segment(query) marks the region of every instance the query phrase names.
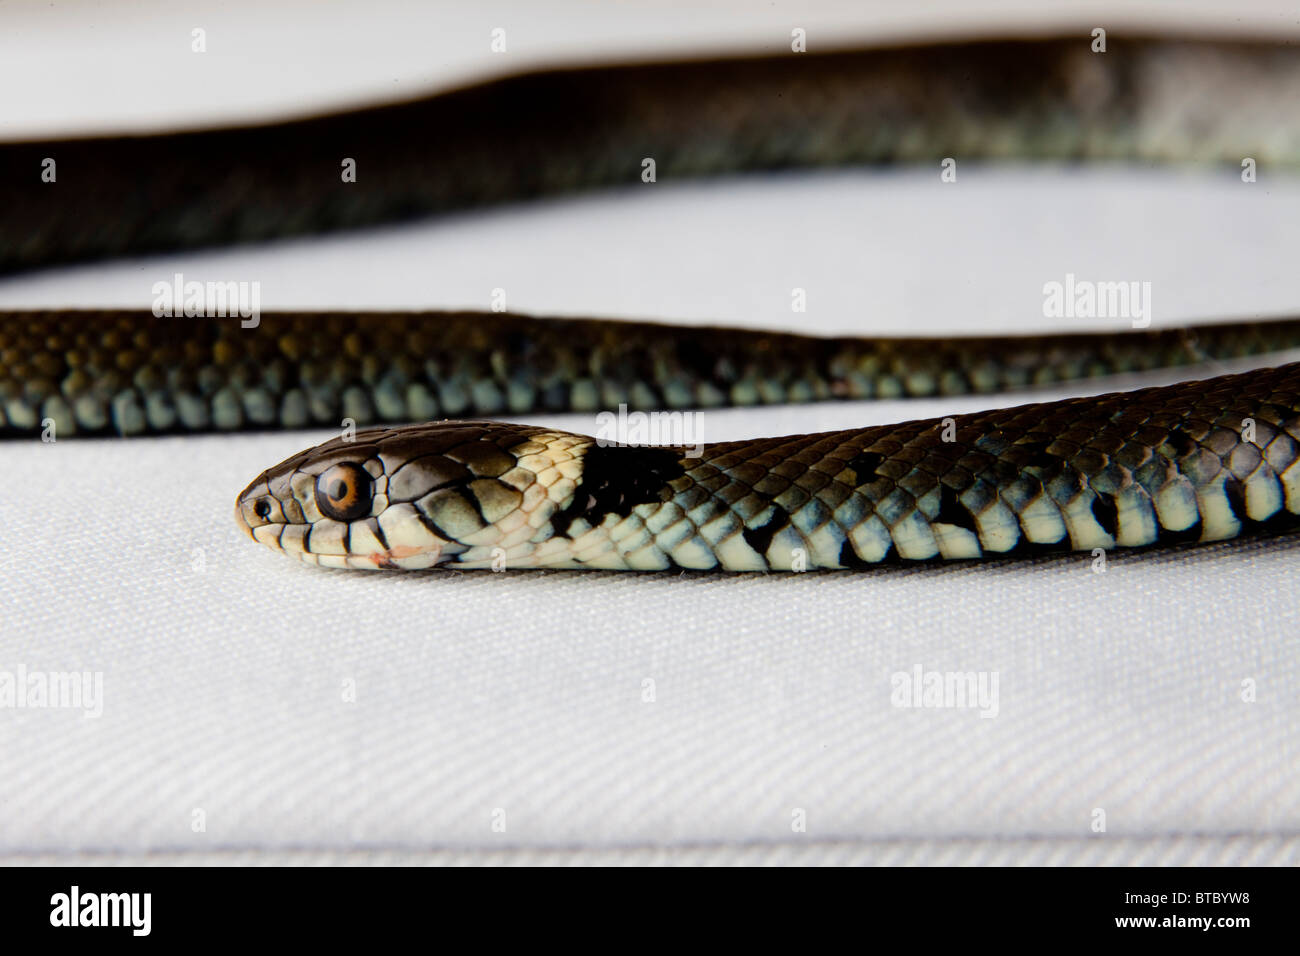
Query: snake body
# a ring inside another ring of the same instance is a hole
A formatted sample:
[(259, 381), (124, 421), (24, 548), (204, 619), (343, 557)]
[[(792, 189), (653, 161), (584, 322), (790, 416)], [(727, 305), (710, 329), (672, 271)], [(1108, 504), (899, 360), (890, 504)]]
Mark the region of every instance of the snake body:
[(606, 446), (591, 438), (544, 428), (488, 422), (448, 422), (364, 431), (309, 450), (264, 473), (241, 494), (235, 514), (256, 541), (317, 565), (383, 569), (526, 567), (661, 570), (673, 568), (738, 571), (860, 568), (887, 561), (965, 558), (1221, 540), (1264, 530), (1288, 530), (1300, 523), (1300, 362), (1273, 369), (1172, 386), (865, 429), (704, 445), (697, 458), (686, 448)]
[[(241, 128), (4, 144), (0, 155), (0, 273), (74, 261), (312, 234), (579, 190), (642, 183), (645, 159), (654, 159), (657, 181), (797, 167), (926, 163), (936, 168), (941, 159), (1099, 161), (1238, 166), (1248, 156), (1266, 169), (1300, 168), (1300, 48), (1285, 42), (1182, 39), (1111, 35), (1102, 54), (1084, 28), (1077, 36), (937, 43), (848, 51), (558, 69), (500, 79), (403, 103)], [(341, 163), (355, 160), (356, 181), (343, 182)], [(57, 181), (42, 181), (43, 163), (55, 160)]]
[(822, 401), (993, 393), (1160, 369), (1201, 366), (1300, 348), (1300, 318), (1072, 335), (971, 337), (957, 339), (820, 337), (732, 328), (684, 327), (645, 322), (536, 318), (504, 313), (285, 313), (264, 315), (255, 328), (243, 328), (238, 318), (156, 317), (146, 311), (0, 312), (0, 437), (35, 437), (51, 424), (57, 437), (186, 433), (339, 426), (346, 419), (359, 426), (437, 419), (610, 409), (693, 409)]
[[(1112, 37), (1099, 53), (1085, 31), (1076, 37), (942, 43), (849, 52), (554, 70), (492, 81), (406, 103), (236, 129), (0, 145), (0, 273), (71, 262), (310, 234), (644, 179), (649, 160), (659, 180), (801, 166), (1016, 159), (1238, 166), (1248, 159), (1271, 171), (1300, 169), (1300, 48), (1281, 42)], [(623, 447), (551, 429), (478, 421), (447, 421), (350, 432), (264, 472), (238, 497), (237, 518), (255, 540), (318, 565), (383, 569), (513, 567), (764, 570), (864, 567), (878, 563), (1211, 541), (1294, 527), (1300, 510), (1300, 364), (1206, 381), (860, 430), (679, 448)], [(980, 393), (1278, 352), (1300, 346), (1300, 319), (1101, 335), (871, 340), (500, 315), (284, 313), (244, 329), (236, 318), (160, 318), (144, 312), (0, 313), (0, 436), (131, 435), (394, 423), (423, 419), (631, 407), (679, 409), (839, 399)], [(355, 181), (339, 176), (340, 163), (355, 163)], [(53, 160), (57, 180), (39, 174)]]

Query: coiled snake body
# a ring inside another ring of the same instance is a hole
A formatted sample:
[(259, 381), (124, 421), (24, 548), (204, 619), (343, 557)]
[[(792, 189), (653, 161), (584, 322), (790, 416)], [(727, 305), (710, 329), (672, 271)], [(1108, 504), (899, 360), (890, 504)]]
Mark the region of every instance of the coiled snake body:
[[(635, 180), (643, 157), (655, 157), (661, 179), (790, 166), (938, 160), (944, 156), (1237, 164), (1246, 156), (1271, 169), (1300, 167), (1300, 50), (1286, 44), (1117, 39), (1103, 56), (1090, 51), (1087, 34), (1077, 38), (943, 44), (839, 54), (555, 71), (499, 81), (402, 105), (233, 131), (0, 146), (0, 270), (345, 228), (462, 207)], [(236, 517), (256, 541), (315, 564), (347, 568), (510, 567), (766, 570), (857, 568), (878, 563), (1211, 541), (1296, 527), (1300, 512), (1300, 363), (1179, 385), (866, 429), (683, 448), (620, 447), (549, 429), (471, 419), (363, 430), (301, 453), (260, 475), (238, 498)], [(1272, 352), (1300, 346), (1300, 320), (1282, 320), (1101, 336), (871, 341), (579, 320), (543, 321), (511, 316), (282, 314), (245, 330), (236, 318), (160, 318), (140, 313), (13, 312), (0, 315), (0, 432), (123, 435), (369, 423), (616, 407), (674, 408), (990, 391)], [(368, 175), (339, 183), (338, 143), (347, 142)], [(36, 178), (47, 156), (59, 159), (58, 185)]]

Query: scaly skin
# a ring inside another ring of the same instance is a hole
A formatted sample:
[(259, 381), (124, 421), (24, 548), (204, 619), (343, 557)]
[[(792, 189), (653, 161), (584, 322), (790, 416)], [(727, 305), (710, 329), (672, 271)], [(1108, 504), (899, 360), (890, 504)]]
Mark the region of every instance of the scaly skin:
[[(853, 51), (556, 70), (511, 77), (408, 102), (267, 125), (168, 134), (0, 144), (0, 274), (58, 263), (313, 234), (592, 188), (641, 184), (644, 158), (655, 160), (657, 182), (756, 170), (916, 162), (937, 170), (941, 159), (1103, 161), (1239, 166), (1249, 156), (1264, 170), (1300, 167), (1300, 48), (1285, 43), (1143, 38), (1111, 33), (1105, 53), (1094, 53), (1087, 30), (1068, 37), (943, 43)], [(343, 181), (343, 159), (356, 161), (355, 182)], [(41, 178), (47, 158), (57, 163), (54, 182)]]
[(697, 459), (681, 448), (603, 447), (591, 438), (540, 428), (488, 422), (449, 422), (367, 431), (305, 451), (259, 476), (237, 499), (236, 518), (261, 544), (321, 566), (388, 569), (526, 567), (652, 570), (679, 568), (743, 571), (864, 568), (885, 561), (971, 558), (1221, 540), (1300, 525), (1300, 362), (1272, 369), (1171, 386), (978, 413), (867, 429), (706, 445)]
[[(659, 181), (789, 167), (967, 160), (1102, 160), (1238, 167), (1248, 157), (1265, 170), (1300, 168), (1300, 49), (1283, 43), (1110, 37), (1105, 54), (1078, 37), (949, 43), (854, 52), (564, 70), (513, 77), (406, 103), (260, 127), (0, 145), (0, 273), (101, 258), (313, 234), (594, 187), (639, 183), (648, 158)], [(958, 417), (952, 442), (937, 436), (936, 422), (709, 447), (698, 461), (672, 450), (594, 448), (588, 439), (493, 425), (437, 425), (358, 436), (359, 444), (333, 448), (331, 494), (364, 482), (369, 513), (344, 520), (321, 518), (315, 458), (273, 470), (239, 512), (256, 537), (321, 563), (351, 566), (481, 566), (497, 547), (508, 565), (720, 568), (853, 567), (878, 561), (1210, 540), (1291, 524), (1296, 513), (1295, 366), (1171, 388)], [(992, 390), (1292, 347), (1293, 322), (1225, 329), (1096, 338), (863, 342), (599, 323), (540, 325), (448, 315), (418, 330), (407, 317), (279, 316), (245, 336), (233, 320), (171, 320), (59, 312), (5, 315), (0, 326), (0, 431), (32, 436), (49, 420), (62, 435), (220, 430), (566, 409), (684, 407)], [(379, 502), (399, 474), (398, 490), (424, 490), (417, 499)], [(339, 175), (344, 158), (356, 160), (356, 182)], [(462, 461), (447, 456), (475, 436)]]
[(65, 312), (0, 312), (0, 437), (33, 437), (52, 421), (58, 438), (86, 435), (130, 435), (339, 426), (346, 417), (360, 426), (437, 419), (605, 409), (680, 409), (857, 399), (988, 393), (1122, 373), (1193, 365), (1300, 348), (1300, 319), (1083, 335), (928, 339), (825, 338), (736, 329), (470, 313), (289, 313), (265, 315), (255, 328), (243, 328), (238, 318), (157, 318), (145, 311)]

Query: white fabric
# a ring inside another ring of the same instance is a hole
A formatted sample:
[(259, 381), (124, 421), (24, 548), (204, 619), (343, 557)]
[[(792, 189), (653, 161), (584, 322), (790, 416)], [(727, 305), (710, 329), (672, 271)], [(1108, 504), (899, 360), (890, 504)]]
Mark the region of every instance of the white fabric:
[[(793, 812), (805, 810), (809, 838), (1086, 836), (1099, 807), (1111, 835), (1293, 833), (1300, 822), (1300, 778), (1287, 754), (1298, 724), (1294, 538), (1139, 556), (1112, 555), (1104, 575), (1086, 557), (834, 575), (744, 576), (520, 573), (379, 575), (321, 572), (255, 547), (233, 524), (233, 497), (258, 470), (324, 437), (326, 433), (7, 445), (2, 669), (103, 671), (103, 717), (58, 710), (1, 711), (0, 846), (7, 850), (563, 846), (792, 840)], [(826, 217), (820, 242), (859, 242), (863, 270), (803, 280), (833, 316), (872, 314), (871, 327), (889, 327), (892, 309), (875, 303), (939, 270), (934, 255), (912, 258), (899, 220), (876, 212), (870, 228)], [(713, 412), (705, 419), (707, 439), (836, 427), (979, 407), (981, 399)], [(518, 229), (545, 229), (548, 259), (581, 258), (593, 278), (639, 270), (628, 244), (583, 245), (585, 214), (608, 226), (605, 206), (631, 205), (617, 198), (551, 206), (563, 227), (535, 209), (518, 216)], [(891, 706), (891, 674), (923, 670), (998, 672), (1001, 704), (995, 719), (967, 710), (908, 710)], [(879, 199), (905, 190), (939, 233), (967, 217), (939, 218), (940, 185), (864, 180), (823, 183), (847, 206), (889, 210)], [(742, 303), (785, 294), (745, 281), (751, 270), (776, 269), (787, 249), (777, 242), (767, 259), (734, 262), (718, 242), (710, 286)], [(1132, 262), (1119, 276), (1177, 275), (1212, 285), (1212, 253), (1152, 244), (1151, 262)], [(1021, 202), (1019, 226), (987, 232), (1011, 270), (1030, 253), (1016, 236), (1040, 234), (1042, 208)], [(1205, 184), (1156, 209), (1151, 234), (1187, 236), (1196, 230), (1167, 220), (1238, 184)], [(1274, 188), (1270, 204), (1242, 204), (1260, 236), (1276, 235), (1272, 218), (1300, 213), (1300, 192)], [(303, 244), (264, 261), (260, 275), (311, 275), (320, 246)], [(407, 230), (410, 272), (449, 225)], [(819, 186), (802, 180), (768, 189), (776, 205)], [(1117, 191), (1121, 184), (1062, 179), (1052, 188)], [(400, 242), (383, 236), (355, 249), (358, 270), (374, 262), (373, 245)], [(1172, 259), (1185, 249), (1207, 271), (1184, 273)], [(1262, 272), (1295, 247), (1259, 251)], [(769, 209), (746, 192), (745, 206), (760, 225)], [(559, 415), (552, 422), (590, 431), (591, 418)], [(11, 289), (39, 290), (50, 276), (11, 282)], [(206, 832), (191, 831), (194, 809), (205, 811)], [(106, 276), (141, 273), (138, 265), (105, 268)], [(1246, 679), (1255, 681), (1257, 701), (1240, 700)], [(1079, 252), (1066, 241), (1055, 249), (1063, 263)], [(663, 288), (682, 295), (678, 276), (664, 276)], [(504, 809), (505, 833), (492, 831), (496, 808)], [(355, 681), (356, 702), (343, 701), (344, 681)], [(642, 701), (644, 681), (654, 680), (654, 703)]]
[[(1300, 795), (1294, 745), (1299, 719), (1295, 538), (1141, 555), (1112, 554), (1102, 575), (1088, 556), (831, 575), (736, 576), (525, 573), (376, 575), (308, 569), (253, 545), (233, 524), (233, 497), (259, 470), (328, 435), (308, 434), (6, 444), (0, 510), (0, 671), (102, 671), (103, 716), (64, 709), (0, 709), (0, 860), (107, 854), (301, 852), (326, 861), (420, 853), (544, 862), (547, 852), (613, 862), (629, 846), (654, 863), (655, 847), (718, 847), (713, 861), (763, 862), (764, 846), (781, 861), (808, 861), (805, 844), (851, 848), (818, 861), (864, 862), (1294, 862)], [(520, 311), (710, 320), (824, 331), (959, 332), (1063, 327), (1042, 317), (1042, 284), (1065, 276), (1153, 281), (1156, 323), (1293, 310), (1300, 186), (1264, 172), (1253, 186), (1227, 174), (997, 171), (961, 166), (957, 184), (941, 185), (936, 171), (753, 179), (726, 186), (666, 184), (353, 236), (72, 269), (4, 281), (0, 306), (149, 305), (152, 282), (171, 276), (260, 280), (264, 307), (485, 307), (495, 287)], [(988, 399), (709, 412), (707, 440), (865, 424), (978, 408)], [(891, 706), (892, 675), (922, 670), (998, 673), (998, 714)], [(791, 316), (792, 288), (807, 289), (809, 313)], [(545, 421), (590, 431), (591, 417), (559, 416)]]
[(797, 842), (727, 843), (705, 846), (680, 845), (459, 850), (455, 849), (257, 850), (101, 853), (85, 852), (0, 855), (0, 865), (55, 866), (141, 865), (212, 866), (336, 866), (340, 865), (459, 866), (473, 865), (722, 866), (1037, 866), (1060, 865), (1085, 866), (1294, 866), (1300, 863), (1300, 838), (1241, 836), (1217, 837), (1191, 836), (1142, 838), (1111, 836), (1103, 838), (910, 839), (821, 841), (811, 838)]

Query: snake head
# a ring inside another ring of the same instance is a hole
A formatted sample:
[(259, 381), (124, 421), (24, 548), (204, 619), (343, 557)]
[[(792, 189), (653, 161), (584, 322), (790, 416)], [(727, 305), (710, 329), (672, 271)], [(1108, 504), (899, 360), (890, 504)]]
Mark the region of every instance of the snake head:
[(420, 569), (434, 566), (454, 552), (454, 543), (434, 532), (409, 502), (389, 502), (389, 467), (397, 462), (376, 443), (388, 429), (358, 433), (352, 441), (336, 439), (301, 453), (262, 473), (239, 494), (235, 511), (237, 522), (259, 543), (312, 564), (329, 567), (368, 569)]
[(446, 422), (396, 429), (384, 428), (359, 431), (349, 440), (337, 438), (293, 456), (258, 476), (237, 498), (235, 519), (256, 542), (313, 564), (329, 567), (367, 569), (422, 569), (453, 562), (462, 567), (487, 566), (510, 532), (532, 534), (522, 517), (506, 521), (523, 503), (522, 489), (533, 483), (535, 475), (518, 464), (535, 428), (481, 422)]

